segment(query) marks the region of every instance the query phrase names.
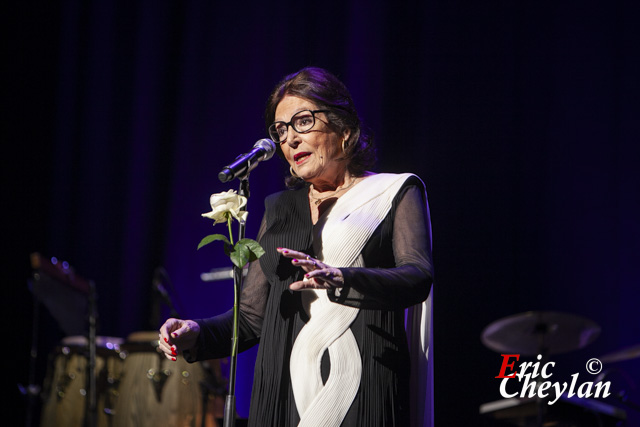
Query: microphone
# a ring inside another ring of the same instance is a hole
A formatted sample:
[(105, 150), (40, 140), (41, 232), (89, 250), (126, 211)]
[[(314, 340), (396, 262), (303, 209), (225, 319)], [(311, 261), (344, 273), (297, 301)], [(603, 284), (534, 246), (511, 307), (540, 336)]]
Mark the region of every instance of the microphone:
[(238, 156), (232, 164), (224, 167), (218, 175), (219, 180), (224, 183), (229, 181), (237, 177), (244, 177), (257, 166), (260, 161), (268, 160), (272, 157), (276, 150), (275, 143), (269, 139), (261, 139), (254, 144), (253, 150), (248, 153)]

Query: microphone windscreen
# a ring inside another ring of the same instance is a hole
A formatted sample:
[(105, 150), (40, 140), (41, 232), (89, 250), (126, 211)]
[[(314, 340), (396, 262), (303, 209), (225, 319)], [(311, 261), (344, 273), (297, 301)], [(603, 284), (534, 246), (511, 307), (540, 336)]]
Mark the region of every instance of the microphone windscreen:
[(269, 160), (273, 155), (276, 151), (276, 146), (274, 142), (270, 139), (265, 138), (258, 141), (254, 144), (254, 148), (260, 148), (264, 149), (265, 153), (262, 160)]

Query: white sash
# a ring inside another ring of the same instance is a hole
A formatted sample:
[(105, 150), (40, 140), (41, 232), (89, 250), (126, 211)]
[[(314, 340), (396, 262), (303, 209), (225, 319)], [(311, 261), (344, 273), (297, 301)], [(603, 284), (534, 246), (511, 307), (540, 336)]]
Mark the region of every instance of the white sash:
[[(362, 369), (362, 361), (356, 341), (349, 327), (358, 314), (359, 309), (330, 302), (325, 290), (303, 291), (303, 299), (308, 305), (309, 320), (298, 335), (292, 349), (290, 363), (292, 387), (297, 409), (301, 419), (299, 426), (340, 426), (359, 389)], [(337, 200), (326, 216), (322, 217), (316, 227), (322, 227), (321, 235), (314, 239), (314, 246), (321, 240), (321, 246), (316, 247), (316, 258), (333, 267), (363, 267), (361, 251), (375, 230), (390, 211), (393, 199), (403, 184), (413, 174), (376, 174), (363, 180)], [(331, 371), (324, 386), (321, 375), (321, 361), (323, 353), (328, 349), (331, 362)]]

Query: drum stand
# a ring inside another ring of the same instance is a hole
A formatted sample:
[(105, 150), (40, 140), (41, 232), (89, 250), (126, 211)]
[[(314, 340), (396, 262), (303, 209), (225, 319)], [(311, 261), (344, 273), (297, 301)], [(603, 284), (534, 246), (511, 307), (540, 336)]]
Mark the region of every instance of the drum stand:
[(88, 391), (87, 408), (85, 423), (85, 427), (96, 427), (97, 423), (97, 409), (96, 376), (95, 372), (96, 362), (96, 341), (97, 319), (98, 316), (97, 311), (95, 283), (91, 280), (89, 283), (89, 314), (88, 318), (89, 328), (88, 340), (89, 360), (87, 366), (87, 387)]
[(35, 413), (35, 399), (40, 393), (40, 387), (35, 384), (36, 378), (36, 366), (38, 354), (38, 329), (40, 304), (37, 297), (34, 294), (33, 298), (34, 304), (32, 319), (33, 328), (32, 329), (29, 369), (29, 383), (25, 389), (20, 383), (18, 386), (22, 394), (26, 396), (27, 402), (26, 427), (32, 426), (33, 421), (33, 417)]
[(88, 343), (89, 359), (87, 369), (87, 379), (85, 387), (86, 395), (86, 410), (84, 422), (84, 427), (96, 427), (97, 408), (95, 368), (96, 364), (96, 329), (97, 321), (96, 288), (94, 283), (76, 275), (71, 267), (65, 262), (60, 263), (53, 257), (50, 262), (38, 253), (33, 253), (30, 257), (33, 270), (33, 281), (29, 281), (29, 286), (34, 297), (33, 325), (30, 360), (30, 383), (27, 390), (22, 393), (28, 395), (28, 403), (27, 426), (31, 426), (34, 412), (34, 397), (40, 394), (40, 388), (34, 384), (35, 376), (35, 366), (38, 352), (39, 318), (40, 307), (44, 305), (58, 323), (62, 331), (68, 335), (80, 334), (85, 335), (84, 321), (88, 312)]

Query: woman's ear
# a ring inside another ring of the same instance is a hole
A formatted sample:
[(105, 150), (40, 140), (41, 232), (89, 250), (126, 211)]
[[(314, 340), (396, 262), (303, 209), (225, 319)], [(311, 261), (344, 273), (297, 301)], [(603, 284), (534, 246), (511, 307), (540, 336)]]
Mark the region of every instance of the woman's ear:
[(346, 141), (348, 141), (351, 133), (350, 129), (345, 129), (343, 132), (343, 139)]

